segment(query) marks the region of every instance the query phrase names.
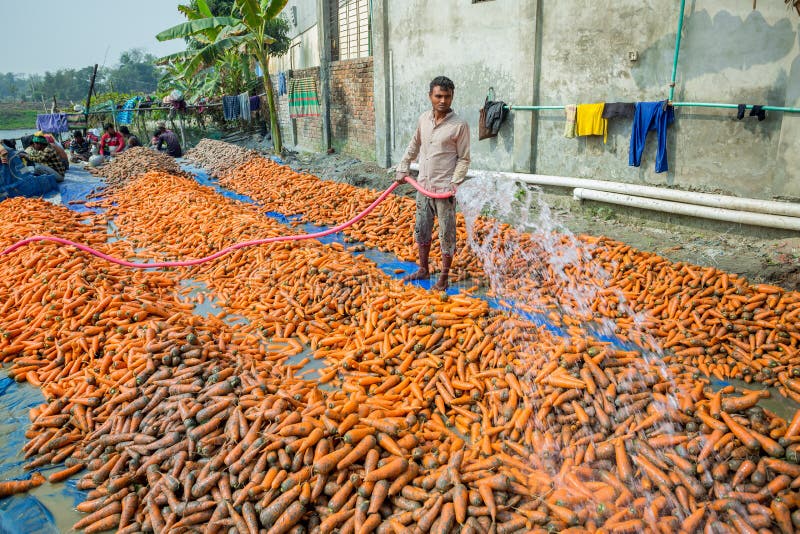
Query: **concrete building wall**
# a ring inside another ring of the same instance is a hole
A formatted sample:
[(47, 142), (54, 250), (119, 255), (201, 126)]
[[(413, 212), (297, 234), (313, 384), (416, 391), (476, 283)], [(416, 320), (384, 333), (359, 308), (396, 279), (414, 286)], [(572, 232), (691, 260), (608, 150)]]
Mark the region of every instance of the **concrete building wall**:
[(316, 0), (289, 0), (282, 13), (289, 23), (290, 28), (291, 46), (289, 52), (280, 58), (276, 58), (271, 61), (271, 72), (277, 72), (294, 69), (302, 69), (320, 66), (320, 60), (317, 23), (318, 16)]
[(271, 60), (271, 72), (277, 72), (295, 69), (302, 69), (320, 66), (320, 60), (318, 38), (318, 30), (316, 24), (310, 28), (297, 36), (293, 37), (289, 51), (283, 56)]
[[(638, 0), (559, 0), (492, 0), (475, 4), (460, 1), (378, 0), (381, 17), (373, 27), (376, 46), (376, 124), (386, 124), (387, 159), (381, 158), (382, 132), (377, 130), (378, 162), (395, 164), (401, 157), (420, 113), (429, 108), (426, 83), (439, 73), (451, 77), (457, 86), (454, 108), (470, 122), (473, 138), (472, 167), (581, 177), (726, 192), (759, 198), (800, 197), (800, 115), (769, 112), (765, 122), (735, 120), (735, 110), (676, 108), (676, 121), (668, 133), (669, 173), (654, 173), (656, 136), (650, 133), (640, 168), (628, 167), (631, 121), (622, 119), (611, 121), (606, 145), (601, 138), (564, 139), (564, 111), (513, 111), (496, 139), (477, 141), (477, 116), (488, 87), (494, 86), (497, 99), (519, 105), (662, 100), (668, 97), (678, 17), (678, 2), (642, 2)], [(738, 3), (722, 0), (696, 0), (688, 2), (674, 100), (800, 106), (800, 19), (781, 2)], [(639, 57), (631, 62), (629, 52)]]
[[(450, 77), (456, 86), (453, 108), (471, 123), (474, 141), (472, 147), (473, 167), (480, 168), (528, 169), (530, 165), (530, 141), (532, 117), (528, 114), (514, 115), (496, 139), (477, 143), (477, 116), (489, 86), (494, 86), (497, 96), (510, 102), (530, 102), (533, 79), (533, 51), (536, 3), (529, 0), (496, 0), (475, 4), (458, 0), (444, 0), (433, 2), (422, 0), (385, 1), (383, 7), (386, 11), (385, 35), (381, 35), (381, 24), (373, 23), (378, 33), (372, 40), (386, 39), (389, 65), (385, 68), (386, 77), (392, 80), (389, 89), (389, 107), (395, 112), (387, 121), (391, 162), (399, 161), (415, 129), (419, 115), (430, 107), (428, 96), (428, 82), (439, 74)], [(516, 142), (527, 146), (515, 147)]]
[(359, 157), (364, 160), (375, 160), (375, 120), (373, 78), (373, 58), (365, 58), (335, 62), (331, 64), (330, 85), (330, 112), (332, 145), (337, 151)]

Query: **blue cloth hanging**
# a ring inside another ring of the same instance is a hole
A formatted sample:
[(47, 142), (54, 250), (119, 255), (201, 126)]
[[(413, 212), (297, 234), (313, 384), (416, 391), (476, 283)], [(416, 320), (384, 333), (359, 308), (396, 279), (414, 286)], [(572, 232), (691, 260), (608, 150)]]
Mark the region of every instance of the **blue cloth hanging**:
[(41, 114), (37, 115), (36, 125), (37, 129), (47, 133), (61, 133), (69, 131), (67, 115), (63, 113), (57, 113), (53, 114)]
[(287, 83), (286, 76), (284, 72), (280, 72), (278, 75), (278, 92), (279, 96), (287, 94)]
[(674, 108), (665, 101), (657, 102), (640, 102), (636, 104), (630, 143), (629, 166), (640, 167), (642, 154), (645, 147), (647, 134), (651, 131), (657, 131), (657, 140), (658, 144), (655, 168), (656, 174), (668, 171), (667, 150), (667, 128), (674, 120)]
[(241, 113), (240, 100), (238, 96), (223, 96), (222, 100), (223, 108), (223, 115), (225, 120), (235, 120), (241, 118)]
[(239, 95), (239, 99), (240, 115), (243, 120), (250, 121), (251, 119), (250, 98), (248, 92), (244, 92)]
[(117, 115), (117, 122), (121, 125), (126, 125), (132, 123), (133, 114), (132, 110), (136, 108), (137, 103), (141, 100), (141, 97), (138, 96), (128, 99), (123, 106), (123, 109)]

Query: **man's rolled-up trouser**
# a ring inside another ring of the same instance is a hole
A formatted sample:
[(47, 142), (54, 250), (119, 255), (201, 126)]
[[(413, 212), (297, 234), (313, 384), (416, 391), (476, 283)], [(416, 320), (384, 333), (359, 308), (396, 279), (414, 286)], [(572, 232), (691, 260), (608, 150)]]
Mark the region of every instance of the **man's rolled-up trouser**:
[(416, 219), (414, 232), (416, 243), (423, 245), (430, 245), (435, 217), (439, 219), (439, 236), (442, 253), (451, 256), (455, 254), (456, 236), (455, 198), (451, 197), (443, 199), (432, 199), (417, 191), (416, 202)]

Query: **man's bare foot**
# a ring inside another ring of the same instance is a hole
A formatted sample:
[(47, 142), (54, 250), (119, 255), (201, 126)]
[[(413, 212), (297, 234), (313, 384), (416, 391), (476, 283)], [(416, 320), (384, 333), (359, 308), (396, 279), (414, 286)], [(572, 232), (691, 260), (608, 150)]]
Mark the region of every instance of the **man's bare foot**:
[(449, 277), (445, 274), (441, 274), (436, 283), (431, 289), (438, 291), (443, 291), (447, 289), (449, 285)]
[(420, 268), (417, 271), (402, 278), (402, 282), (407, 282), (416, 280), (420, 280), (429, 278), (430, 274), (427, 270)]

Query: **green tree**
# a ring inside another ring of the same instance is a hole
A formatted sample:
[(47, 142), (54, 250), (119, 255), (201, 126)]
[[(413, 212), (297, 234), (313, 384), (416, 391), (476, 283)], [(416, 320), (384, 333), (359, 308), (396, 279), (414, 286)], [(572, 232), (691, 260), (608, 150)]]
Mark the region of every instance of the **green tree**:
[[(233, 14), (235, 0), (206, 0), (206, 4), (210, 13), (214, 16), (221, 16)], [(191, 8), (197, 10), (199, 6), (197, 0), (192, 0), (190, 3)]]
[[(215, 16), (209, 7), (207, 0), (195, 0), (196, 10), (190, 6), (180, 6), (180, 10), (190, 18), (188, 22), (169, 28), (156, 36), (160, 41), (179, 38), (194, 39), (204, 45), (198, 49), (189, 49), (161, 59), (164, 60), (185, 62), (185, 71), (189, 76), (218, 62), (228, 51), (235, 50), (243, 51), (254, 59), (262, 67), (264, 91), (267, 95), (274, 148), (278, 154), (282, 151), (282, 139), (277, 117), (274, 94), (270, 78), (269, 63), (270, 57), (285, 54), (289, 47), (288, 32), (288, 24), (278, 17), (288, 0), (234, 0), (234, 6), (230, 17)], [(272, 35), (271, 31), (278, 33), (281, 40)]]
[(113, 85), (114, 90), (121, 92), (151, 92), (155, 90), (163, 73), (155, 64), (156, 57), (139, 49), (134, 49), (123, 52), (120, 56), (120, 61), (117, 67), (109, 70), (106, 74), (107, 83)]

